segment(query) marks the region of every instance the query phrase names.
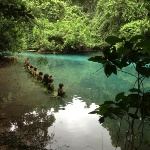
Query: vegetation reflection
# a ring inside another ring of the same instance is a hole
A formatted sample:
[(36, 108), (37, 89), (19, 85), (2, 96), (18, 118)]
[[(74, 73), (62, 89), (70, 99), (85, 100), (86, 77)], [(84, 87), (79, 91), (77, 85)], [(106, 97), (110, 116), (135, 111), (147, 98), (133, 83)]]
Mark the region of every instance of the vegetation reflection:
[(0, 102), (0, 133), (1, 131), (0, 137), (1, 141), (0, 142), (0, 146), (5, 145), (7, 149), (40, 149), (38, 150), (44, 149), (50, 143), (54, 136), (55, 135), (48, 135), (48, 128), (53, 125), (53, 124), (55, 120), (54, 114), (51, 112), (48, 113), (48, 110), (44, 108), (36, 108), (32, 106), (26, 105), (24, 105), (18, 102), (16, 103), (12, 102), (12, 100), (9, 93), (8, 97), (1, 99), (4, 100)]

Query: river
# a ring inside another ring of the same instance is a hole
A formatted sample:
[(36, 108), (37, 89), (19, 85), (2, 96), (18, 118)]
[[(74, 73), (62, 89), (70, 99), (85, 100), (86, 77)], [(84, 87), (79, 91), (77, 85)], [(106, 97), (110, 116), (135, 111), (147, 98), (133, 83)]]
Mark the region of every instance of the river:
[[(133, 87), (134, 81), (133, 77), (122, 73), (122, 72), (117, 75), (113, 75), (108, 78), (105, 75), (103, 70), (101, 64), (88, 61), (88, 58), (100, 54), (71, 55), (24, 53), (20, 53), (18, 56), (18, 62), (5, 68), (0, 68), (0, 91), (1, 97), (0, 114), (1, 124), (0, 122), (1, 136), (3, 139), (0, 143), (1, 149), (5, 144), (8, 149), (11, 147), (18, 148), (18, 144), (20, 149), (27, 148), (40, 149), (55, 150), (120, 150), (119, 146), (116, 143), (118, 137), (112, 137), (112, 130), (110, 134), (108, 126), (113, 130), (118, 130), (119, 126), (109, 124), (101, 125), (98, 120), (99, 116), (95, 114), (88, 114), (99, 106), (98, 105), (102, 103), (106, 100), (113, 100), (116, 94), (123, 91), (126, 92)], [(27, 71), (23, 67), (23, 62), (28, 56), (30, 59), (30, 64), (37, 67), (39, 72), (47, 73), (53, 76), (55, 89), (53, 93), (47, 93), (43, 85), (30, 76)], [(63, 83), (66, 94), (65, 98), (60, 99), (55, 96), (57, 92), (58, 84)], [(131, 73), (135, 73), (131, 65), (126, 71), (130, 71)], [(7, 137), (11, 140), (8, 143)], [(6, 131), (9, 133), (6, 136)]]

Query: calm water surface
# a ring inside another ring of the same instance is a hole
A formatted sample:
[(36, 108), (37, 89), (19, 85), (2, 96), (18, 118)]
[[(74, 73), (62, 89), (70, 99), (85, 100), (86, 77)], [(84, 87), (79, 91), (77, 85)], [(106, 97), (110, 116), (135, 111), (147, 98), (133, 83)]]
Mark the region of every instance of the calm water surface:
[[(117, 137), (111, 137), (112, 131), (110, 132), (108, 128), (114, 130), (119, 128), (114, 124), (105, 124), (105, 128), (98, 123), (99, 116), (94, 114), (88, 114), (99, 106), (97, 105), (107, 100), (113, 100), (116, 94), (123, 91), (127, 92), (128, 89), (132, 88), (134, 79), (132, 76), (128, 77), (122, 73), (107, 78), (104, 74), (100, 64), (91, 62), (87, 60), (93, 54), (87, 55), (51, 55), (53, 54), (44, 55), (33, 53), (23, 53), (19, 54), (19, 63), (11, 67), (15, 76), (11, 75), (11, 81), (18, 85), (16, 89), (8, 82), (1, 81), (1, 90), (3, 91), (2, 98), (7, 101), (15, 98), (16, 104), (13, 100), (13, 111), (8, 112), (11, 121), (10, 130), (30, 135), (26, 141), (28, 141), (28, 145), (33, 145), (36, 143), (33, 138), (40, 143), (41, 142), (46, 149), (52, 150), (114, 150), (119, 150), (120, 148), (115, 148)], [(23, 65), (24, 59), (28, 57), (30, 58), (30, 63), (38, 68), (38, 71), (52, 75), (54, 80), (55, 92), (53, 93), (45, 93), (45, 90), (42, 84), (37, 82), (24, 70)], [(56, 93), (59, 83), (63, 83), (67, 97), (60, 99), (54, 97)], [(5, 84), (9, 85), (5, 91), (2, 86)], [(132, 66), (127, 69), (133, 73)], [(5, 69), (1, 69), (1, 72), (6, 74)], [(9, 71), (8, 74), (8, 79), (9, 81)], [(19, 101), (20, 106), (17, 105)]]

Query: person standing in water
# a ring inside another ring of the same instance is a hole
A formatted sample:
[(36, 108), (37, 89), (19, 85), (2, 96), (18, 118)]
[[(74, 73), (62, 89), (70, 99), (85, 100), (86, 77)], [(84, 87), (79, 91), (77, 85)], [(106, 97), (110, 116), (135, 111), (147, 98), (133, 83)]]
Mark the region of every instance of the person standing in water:
[(58, 88), (58, 92), (57, 96), (64, 97), (65, 95), (65, 93), (63, 87), (64, 85), (61, 83), (60, 83)]
[(53, 79), (49, 80), (48, 79), (48, 83), (47, 87), (48, 91), (54, 91), (54, 88)]
[(28, 70), (30, 75), (33, 75), (33, 68), (34, 68), (31, 64), (29, 67), (28, 65)]
[(30, 62), (29, 58), (27, 58), (24, 63), (24, 67), (27, 68)]
[(42, 81), (45, 87), (46, 86), (48, 85), (49, 76), (50, 75), (46, 73), (46, 75), (45, 73)]
[(49, 83), (54, 81), (53, 80), (52, 75), (51, 74), (48, 79)]
[(38, 74), (37, 68), (35, 66), (33, 72), (33, 77), (36, 78)]
[(37, 79), (38, 81), (42, 81), (43, 79), (43, 72), (39, 72), (39, 75), (38, 73)]

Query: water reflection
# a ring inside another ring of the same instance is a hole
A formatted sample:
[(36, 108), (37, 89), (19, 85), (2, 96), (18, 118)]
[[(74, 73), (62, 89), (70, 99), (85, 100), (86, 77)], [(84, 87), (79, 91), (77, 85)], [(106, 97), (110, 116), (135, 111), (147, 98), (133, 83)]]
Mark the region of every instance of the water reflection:
[[(126, 150), (131, 149), (129, 141), (130, 137), (130, 128), (128, 124), (125, 120), (121, 119), (123, 120), (117, 119), (119, 120), (111, 120), (107, 118), (103, 124), (103, 128), (104, 127), (108, 130), (111, 137), (112, 143), (112, 144), (115, 148), (117, 146), (121, 148), (121, 150)], [(150, 140), (149, 142), (150, 136), (150, 128), (149, 124), (147, 120), (144, 120), (144, 125), (142, 125), (140, 129), (138, 131), (135, 138), (134, 149), (145, 150), (149, 150), (150, 148)], [(141, 124), (141, 120), (136, 120), (136, 122), (134, 128), (137, 129)]]
[[(52, 113), (47, 114), (47, 111), (43, 109), (38, 109), (32, 112), (28, 111), (30, 110), (28, 109), (32, 107), (25, 107), (21, 105), (16, 107), (19, 109), (15, 109), (15, 105), (14, 103), (10, 103), (6, 105), (2, 103), (1, 104), (1, 112), (7, 112), (7, 116), (5, 113), (3, 117), (4, 118), (0, 118), (0, 139), (1, 139), (0, 143), (0, 148), (2, 148), (1, 146), (4, 146), (4, 149), (35, 149), (39, 150), (44, 149), (48, 142), (52, 140), (53, 136), (48, 135), (48, 128), (54, 123), (55, 119), (54, 114)], [(18, 108), (21, 107), (25, 109)]]
[(94, 103), (92, 103), (88, 108), (85, 102), (79, 97), (77, 95), (73, 97), (72, 102), (68, 104), (65, 108), (65, 110), (59, 110), (59, 112), (55, 113), (54, 113), (56, 120), (52, 127), (51, 126), (48, 130), (49, 135), (53, 134), (55, 135), (51, 145), (47, 145), (46, 149), (57, 149), (62, 148), (60, 149), (77, 150), (96, 150), (103, 149), (108, 150), (112, 149), (111, 141), (109, 138), (109, 132), (98, 123), (98, 116), (96, 115), (89, 115), (88, 113), (96, 108), (98, 106)]
[[(98, 121), (99, 117), (100, 116), (87, 114), (96, 108), (98, 104), (106, 100), (112, 100), (118, 92), (126, 91), (133, 86), (133, 77), (128, 77), (119, 73), (118, 77), (114, 75), (109, 78), (107, 78), (102, 71), (98, 69), (101, 68), (100, 64), (91, 63), (87, 59), (91, 56), (85, 55), (81, 56), (75, 55), (42, 55), (33, 53), (23, 53), (18, 55), (21, 63), (16, 64), (16, 66), (11, 66), (7, 69), (1, 69), (1, 76), (0, 80), (1, 84), (0, 89), (1, 94), (0, 109), (0, 129), (3, 129), (0, 135), (1, 137), (0, 146), (3, 145), (14, 146), (14, 149), (20, 144), (26, 148), (37, 146), (36, 149), (44, 149), (81, 150), (87, 149), (102, 150), (109, 150), (114, 149), (115, 144), (111, 143), (118, 139), (110, 133), (116, 126), (111, 122), (109, 122), (109, 128), (107, 125), (101, 126)], [(65, 99), (57, 99), (50, 93), (45, 93), (43, 85), (37, 82), (31, 77), (28, 74), (23, 67), (23, 60), (28, 57), (29, 57), (32, 64), (37, 67), (39, 71), (53, 75), (55, 92), (57, 91), (58, 85), (61, 81), (66, 86), (64, 86), (67, 96)], [(113, 137), (111, 142), (110, 135)], [(132, 70), (132, 66), (128, 69)], [(7, 143), (7, 139), (11, 139)], [(126, 82), (126, 86), (123, 84)], [(10, 133), (6, 131), (12, 131)]]

